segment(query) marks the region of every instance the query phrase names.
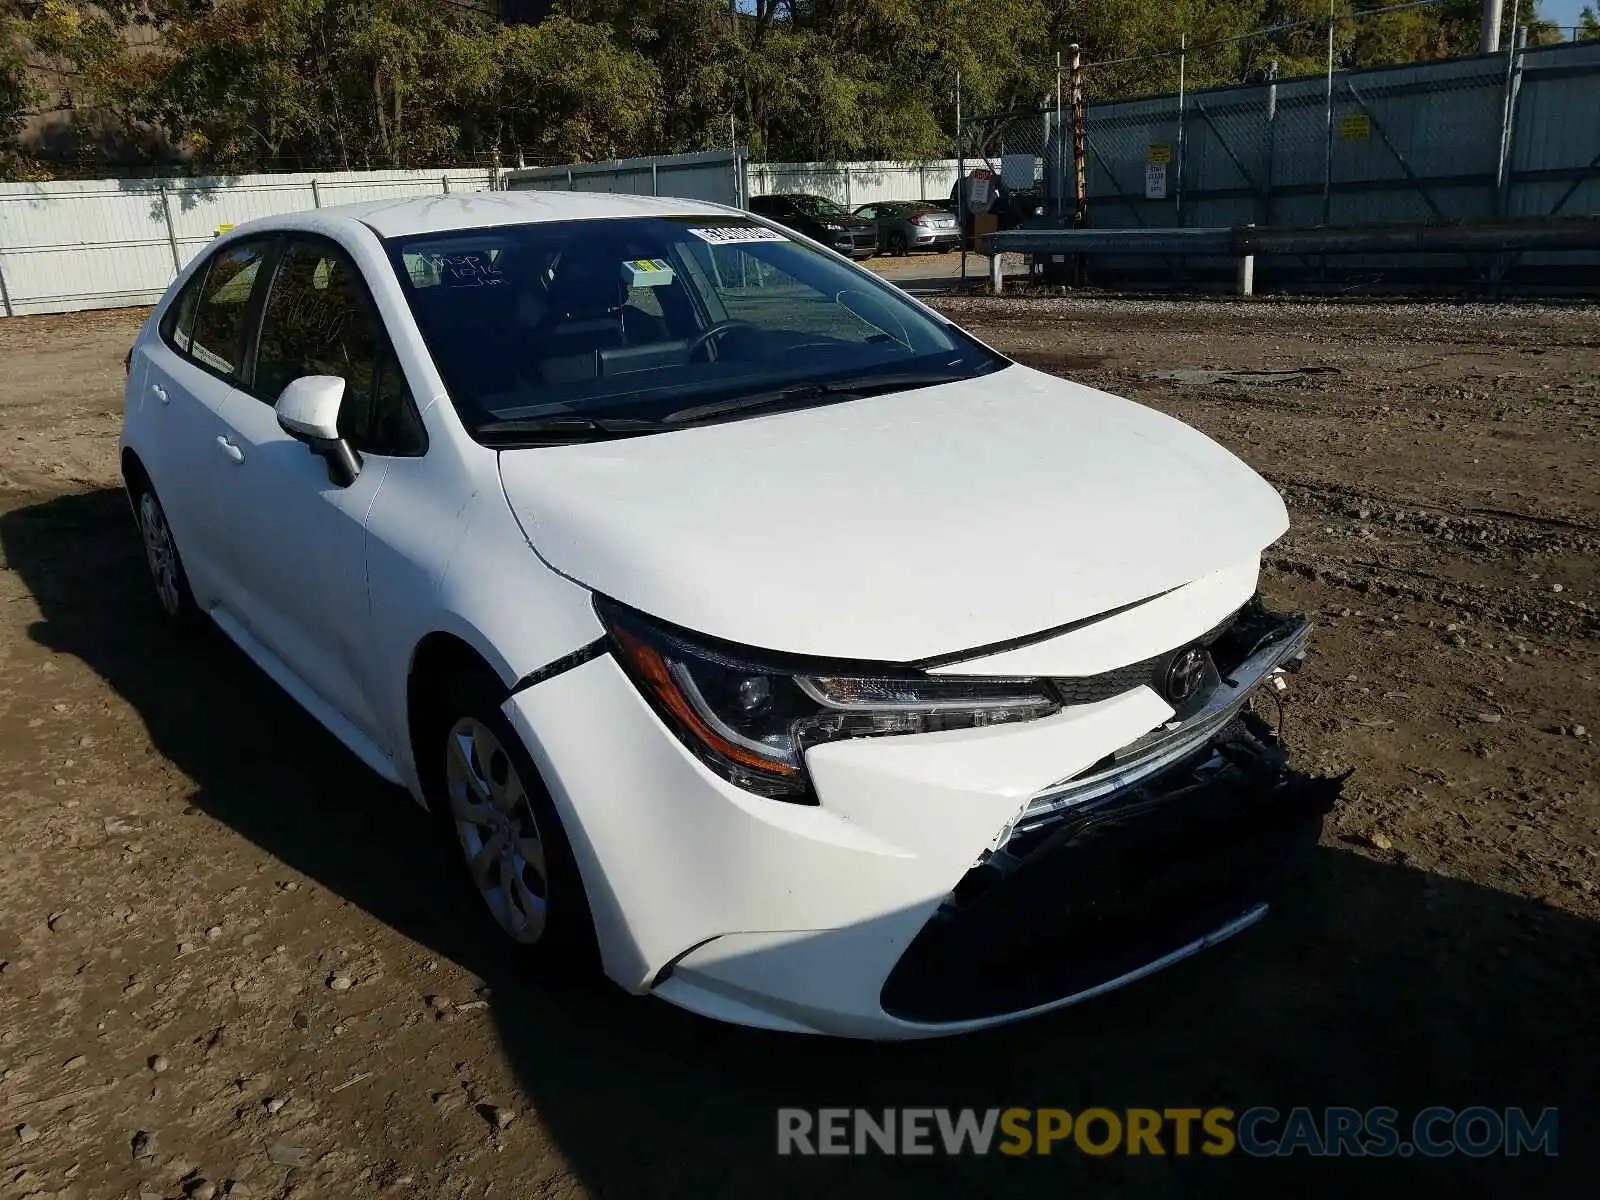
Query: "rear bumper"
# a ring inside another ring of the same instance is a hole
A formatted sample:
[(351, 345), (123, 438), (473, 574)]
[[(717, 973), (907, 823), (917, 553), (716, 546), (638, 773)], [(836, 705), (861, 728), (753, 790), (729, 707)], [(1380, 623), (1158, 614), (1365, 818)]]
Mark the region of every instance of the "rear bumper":
[(930, 1037), (998, 1024), (1075, 1002), (1162, 966), (1242, 928), (1256, 918), (1283, 863), (1309, 842), (1338, 787), (1292, 774), (1274, 749), (1242, 727), (1235, 701), (1300, 649), (1304, 624), (1254, 651), (1209, 717), (1191, 714), (1176, 745), (1146, 734), (1172, 721), (1175, 712), (1147, 686), (1017, 726), (824, 744), (806, 755), (819, 806), (786, 805), (747, 793), (712, 774), (667, 731), (617, 665), (605, 656), (514, 696), (506, 707), (550, 787), (583, 874), (608, 975), (631, 992), (651, 993), (706, 1016), (766, 1028), (882, 1039)]

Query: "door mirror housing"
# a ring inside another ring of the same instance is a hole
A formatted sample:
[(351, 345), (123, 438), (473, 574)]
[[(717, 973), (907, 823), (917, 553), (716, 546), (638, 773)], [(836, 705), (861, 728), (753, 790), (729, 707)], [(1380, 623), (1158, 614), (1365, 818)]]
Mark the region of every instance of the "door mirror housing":
[(338, 419), (346, 386), (345, 379), (332, 376), (304, 376), (294, 380), (283, 390), (275, 407), (280, 427), (293, 438), (308, 443), (339, 440)]
[(279, 425), (289, 436), (306, 444), (312, 452), (327, 461), (330, 482), (339, 487), (349, 487), (360, 474), (361, 462), (355, 451), (339, 433), (338, 421), (346, 386), (344, 378), (329, 376), (305, 376), (292, 381), (282, 392), (275, 407)]

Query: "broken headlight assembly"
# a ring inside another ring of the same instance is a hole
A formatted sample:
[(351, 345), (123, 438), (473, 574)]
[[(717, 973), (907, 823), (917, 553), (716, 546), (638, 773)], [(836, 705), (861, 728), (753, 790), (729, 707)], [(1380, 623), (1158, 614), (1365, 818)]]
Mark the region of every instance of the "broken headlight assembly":
[(1040, 718), (1060, 711), (1061, 701), (1045, 680), (934, 677), (889, 666), (811, 662), (731, 647), (673, 629), (597, 596), (596, 609), (609, 634), (616, 659), (665, 723), (705, 765), (735, 785), (763, 796), (800, 803), (816, 803), (804, 766), (804, 753), (810, 746), (841, 739), (968, 729)]

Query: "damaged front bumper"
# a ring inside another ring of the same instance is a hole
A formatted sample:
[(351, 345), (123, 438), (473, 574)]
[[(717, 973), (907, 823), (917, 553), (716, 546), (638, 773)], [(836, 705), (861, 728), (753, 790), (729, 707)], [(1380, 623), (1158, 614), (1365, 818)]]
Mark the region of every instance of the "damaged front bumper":
[(1323, 819), (1338, 797), (1341, 783), (1293, 772), (1263, 720), (1243, 713), (1199, 749), (1137, 780), (1025, 824), (964, 877), (896, 964), (882, 991), (883, 1010), (901, 1019), (921, 1023), (963, 1023), (1042, 1008), (1091, 995), (1156, 970), (1240, 930), (1262, 914), (1287, 865), (1317, 841)]
[(1253, 603), (1209, 647), (1216, 685), (1194, 708), (1032, 800), (987, 855), (960, 881), (895, 966), (882, 991), (883, 1009), (901, 1019), (922, 1023), (965, 1023), (1080, 1000), (1158, 969), (1231, 935), (1258, 919), (1288, 865), (1318, 840), (1323, 818), (1337, 802), (1343, 782), (1293, 772), (1274, 732), (1247, 707), (1259, 688), (1282, 687), (1282, 675), (1303, 663), (1310, 626), (1303, 618), (1282, 618)]
[[(1113, 695), (1091, 688), (1055, 716), (1005, 726), (825, 743), (806, 752), (818, 805), (778, 804), (733, 786), (684, 749), (609, 655), (512, 696), (506, 713), (527, 742), (566, 825), (590, 898), (606, 973), (619, 984), (718, 1019), (769, 1028), (881, 1039), (928, 1037), (982, 1028), (1057, 1008), (1138, 977), (1234, 932), (1258, 915), (1283, 864), (1312, 843), (1340, 785), (1291, 772), (1274, 736), (1245, 705), (1302, 654), (1308, 626), (1250, 605), (1203, 641), (1211, 673), (1189, 704), (1172, 706), (1156, 691), (1172, 654), (1129, 669)], [(628, 755), (587, 753), (594, 729), (610, 730)]]

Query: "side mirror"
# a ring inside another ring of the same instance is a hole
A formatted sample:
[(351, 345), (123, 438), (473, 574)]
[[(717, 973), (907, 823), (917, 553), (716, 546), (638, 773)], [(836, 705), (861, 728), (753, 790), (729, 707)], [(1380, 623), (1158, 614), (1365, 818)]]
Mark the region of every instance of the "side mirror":
[(306, 444), (312, 452), (327, 461), (330, 482), (339, 487), (349, 487), (360, 474), (361, 462), (355, 451), (339, 434), (338, 421), (346, 384), (344, 379), (332, 376), (305, 376), (292, 381), (281, 394), (275, 408), (279, 425), (289, 436)]

